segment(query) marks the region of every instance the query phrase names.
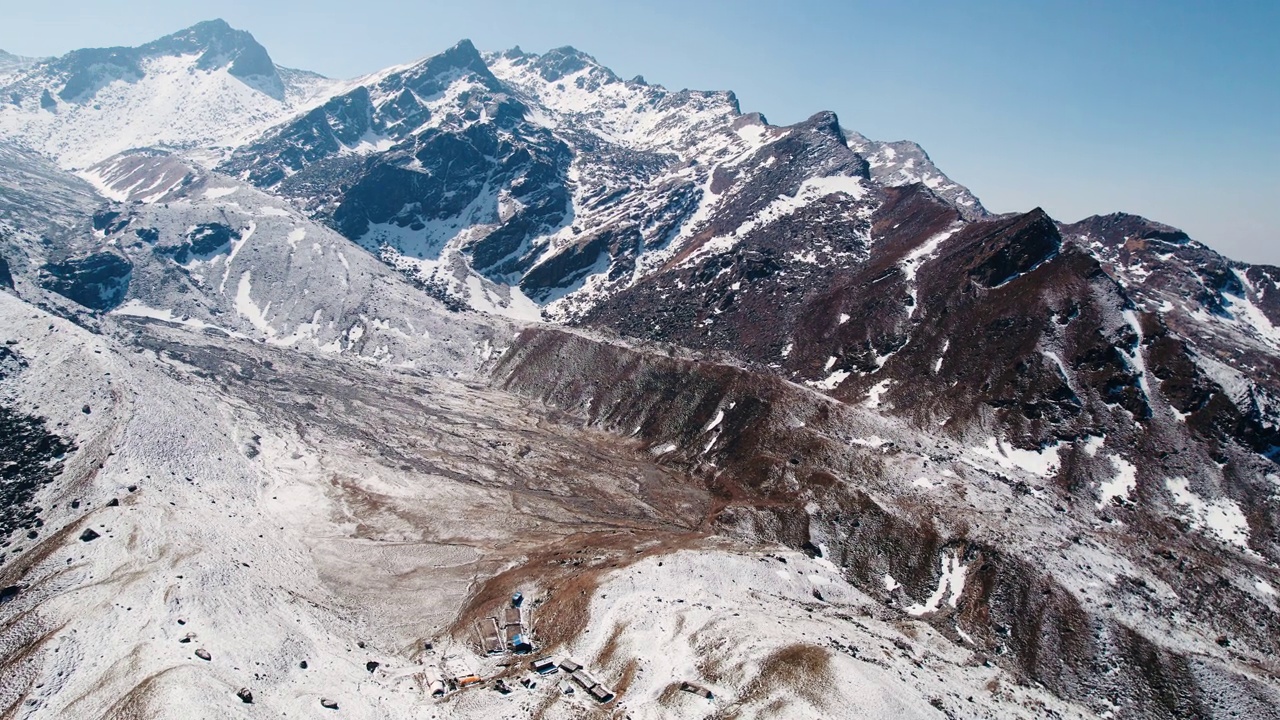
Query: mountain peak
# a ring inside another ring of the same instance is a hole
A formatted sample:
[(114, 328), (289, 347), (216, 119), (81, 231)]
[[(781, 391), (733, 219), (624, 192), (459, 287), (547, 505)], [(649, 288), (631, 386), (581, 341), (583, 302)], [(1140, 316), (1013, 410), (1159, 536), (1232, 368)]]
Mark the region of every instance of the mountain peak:
[(598, 62), (594, 57), (571, 46), (565, 46), (551, 49), (537, 58), (534, 64), (542, 78), (549, 82), (555, 82), (566, 76), (576, 73), (588, 68), (598, 68), (611, 77), (615, 77), (613, 73)]
[(1131, 239), (1158, 240), (1174, 244), (1184, 244), (1190, 242), (1190, 237), (1180, 229), (1137, 215), (1121, 212), (1104, 215), (1094, 215), (1073, 224), (1063, 226), (1064, 233), (1072, 235), (1087, 235), (1106, 244), (1119, 245)]
[(443, 52), (434, 57), (460, 68), (473, 67), (477, 63), (484, 65), (481, 54), (470, 39), (464, 38)]
[(190, 27), (185, 31), (212, 35), (224, 35), (239, 32), (221, 17), (208, 20), (199, 22)]
[(452, 71), (470, 71), (484, 78), (493, 78), (481, 54), (470, 39), (463, 39), (439, 54), (430, 57), (420, 63), (424, 75), (433, 77)]
[(230, 74), (239, 78), (268, 78), (275, 75), (275, 65), (265, 48), (247, 31), (235, 29), (222, 19), (214, 19), (198, 23), (190, 27), (141, 46), (138, 50), (147, 55), (180, 55), (202, 53), (196, 65), (201, 69), (227, 67)]
[(819, 111), (797, 126), (816, 132), (829, 135), (839, 140), (840, 144), (847, 144), (846, 138), (839, 124), (839, 119), (834, 111)]

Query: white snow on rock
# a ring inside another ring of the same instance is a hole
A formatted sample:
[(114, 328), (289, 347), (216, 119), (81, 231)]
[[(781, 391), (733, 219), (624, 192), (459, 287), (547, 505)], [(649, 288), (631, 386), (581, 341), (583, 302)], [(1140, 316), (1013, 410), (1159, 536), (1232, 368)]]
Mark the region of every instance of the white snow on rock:
[(863, 404), (864, 407), (875, 409), (881, 407), (883, 395), (887, 392), (893, 381), (890, 379), (886, 379), (877, 383), (869, 389), (867, 397)]
[[(897, 720), (934, 719), (941, 713), (914, 689), (928, 679), (974, 701), (958, 700), (958, 710), (987, 716), (992, 694), (960, 689), (983, 685), (1003, 672), (968, 662), (971, 652), (946, 640), (927, 623), (911, 620), (907, 635), (900, 620), (879, 619), (864, 610), (870, 600), (825, 563), (791, 551), (764, 554), (721, 544), (650, 556), (605, 575), (591, 600), (588, 630), (568, 645), (561, 654), (581, 662), (598, 681), (613, 688), (625, 676), (630, 682), (617, 710), (636, 720), (700, 720), (732, 708), (734, 716), (747, 719), (893, 718)], [(544, 716), (555, 720), (585, 717), (595, 709), (579, 693), (550, 702)], [(483, 692), (465, 706), (474, 715), (496, 717), (512, 712), (496, 692)], [(712, 690), (713, 700), (671, 689), (690, 681)], [(948, 568), (948, 580), (958, 593), (963, 584), (963, 568)], [(896, 589), (896, 582), (886, 576), (885, 589)], [(1067, 716), (1077, 715), (1051, 700)], [(1023, 714), (1015, 708), (1000, 717)]]
[(1191, 490), (1189, 480), (1184, 477), (1174, 477), (1166, 480), (1166, 486), (1177, 504), (1185, 510), (1187, 519), (1195, 528), (1213, 535), (1225, 542), (1248, 550), (1249, 530), (1247, 519), (1237, 504), (1228, 498), (1222, 497), (1212, 500), (1205, 500)]
[(739, 241), (758, 228), (765, 227), (791, 215), (821, 199), (833, 194), (844, 194), (856, 199), (862, 199), (868, 192), (861, 177), (831, 176), (805, 179), (794, 196), (782, 195), (737, 227), (731, 234), (711, 238), (685, 259), (682, 265), (691, 265), (707, 256), (726, 252), (736, 247)]
[(1093, 457), (1097, 455), (1098, 451), (1102, 449), (1105, 443), (1105, 435), (1101, 436), (1089, 436), (1081, 448), (1088, 456)]
[(944, 599), (949, 603), (950, 607), (955, 608), (964, 588), (968, 566), (962, 564), (961, 559), (957, 553), (943, 553), (940, 558), (940, 576), (937, 587), (928, 599), (923, 603), (917, 603), (905, 609), (907, 613), (914, 616), (919, 616), (938, 611)]
[(1138, 337), (1138, 342), (1132, 352), (1125, 351), (1124, 353), (1133, 369), (1138, 375), (1139, 383), (1147, 402), (1151, 402), (1152, 398), (1143, 352), (1143, 334), (1141, 325), (1134, 311), (1126, 309), (1122, 313), (1126, 322)]
[(909, 317), (914, 317), (918, 304), (918, 290), (915, 280), (920, 267), (934, 257), (940, 245), (957, 232), (961, 226), (957, 225), (930, 238), (907, 254), (900, 263), (904, 276), (904, 281), (907, 286), (912, 301), (910, 306)]
[(818, 381), (814, 381), (810, 383), (813, 387), (823, 390), (829, 391), (833, 390), (851, 375), (851, 371), (837, 370), (830, 373), (825, 379)]
[(1130, 493), (1136, 488), (1136, 467), (1118, 454), (1108, 458), (1116, 473), (1112, 479), (1101, 483), (1100, 488), (1100, 499), (1097, 505), (1098, 510), (1104, 508), (1117, 498), (1128, 501)]
[(1021, 470), (1036, 476), (1047, 477), (1055, 474), (1060, 466), (1059, 452), (1060, 444), (1045, 447), (1038, 451), (1023, 450), (1007, 444), (995, 437), (990, 437), (985, 447), (975, 447), (970, 450), (982, 458), (993, 461), (1002, 468)]
[(1271, 348), (1280, 350), (1280, 329), (1275, 326), (1261, 309), (1250, 298), (1250, 294), (1261, 298), (1261, 292), (1255, 288), (1245, 273), (1236, 268), (1233, 272), (1246, 291), (1241, 296), (1227, 295), (1226, 298), (1230, 305), (1230, 310), (1235, 320), (1246, 329), (1250, 331)]

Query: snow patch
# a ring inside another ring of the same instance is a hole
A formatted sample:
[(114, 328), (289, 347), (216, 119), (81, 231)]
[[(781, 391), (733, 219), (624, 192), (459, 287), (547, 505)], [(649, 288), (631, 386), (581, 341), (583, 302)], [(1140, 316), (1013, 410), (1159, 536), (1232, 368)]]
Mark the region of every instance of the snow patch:
[(905, 609), (907, 613), (914, 616), (920, 616), (937, 611), (945, 598), (952, 608), (956, 608), (965, 583), (968, 566), (962, 564), (959, 555), (944, 553), (940, 559), (940, 568), (941, 574), (937, 587), (931, 596), (923, 604), (917, 603)]
[(1177, 504), (1184, 507), (1187, 512), (1187, 518), (1193, 527), (1215, 535), (1225, 542), (1248, 550), (1249, 529), (1247, 518), (1235, 502), (1225, 497), (1207, 501), (1191, 491), (1189, 480), (1183, 476), (1166, 479), (1166, 486)]
[(251, 325), (265, 336), (272, 337), (276, 334), (276, 330), (270, 326), (267, 320), (267, 315), (270, 310), (270, 303), (264, 308), (259, 308), (251, 296), (251, 272), (247, 269), (240, 277), (234, 304), (237, 314), (249, 321)]
[(889, 388), (892, 383), (892, 379), (886, 379), (879, 382), (869, 389), (867, 399), (863, 402), (864, 407), (875, 409), (880, 407), (882, 403), (882, 397)]
[[(1136, 466), (1118, 455), (1113, 455), (1109, 459), (1116, 473), (1111, 480), (1102, 482), (1100, 488), (1100, 499), (1097, 505), (1098, 510), (1106, 507), (1116, 498), (1128, 500), (1130, 494), (1136, 487)], [(1086, 453), (1091, 445), (1092, 439), (1086, 445)], [(1097, 453), (1095, 449), (1090, 454)], [(1100, 441), (1097, 447), (1101, 447)]]
[(997, 438), (990, 437), (985, 447), (972, 448), (973, 452), (981, 457), (995, 461), (999, 466), (1008, 469), (1019, 469), (1034, 475), (1045, 477), (1055, 474), (1060, 466), (1059, 454), (1060, 443), (1036, 451), (1024, 450), (1006, 444)]

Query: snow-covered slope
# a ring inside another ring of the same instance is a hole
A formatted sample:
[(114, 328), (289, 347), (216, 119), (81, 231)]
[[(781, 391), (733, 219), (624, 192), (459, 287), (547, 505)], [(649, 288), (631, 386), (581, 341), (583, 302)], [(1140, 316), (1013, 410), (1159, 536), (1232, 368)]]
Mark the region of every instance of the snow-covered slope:
[(468, 375), (487, 360), (508, 333), (503, 322), (454, 314), (374, 257), (330, 229), (310, 221), (289, 204), (242, 183), (206, 172), (167, 154), (149, 151), (116, 156), (86, 173), (105, 193), (130, 202), (107, 203), (79, 227), (68, 231), (57, 243), (45, 243), (40, 254), (23, 265), (20, 280), (25, 286), (50, 291), (99, 311), (148, 318), (310, 351), (356, 355), (376, 362)]
[(247, 32), (234, 30), (221, 21), (209, 21), (137, 48), (110, 48), (75, 51), (59, 58), (28, 64), (0, 81), (0, 136), (10, 138), (56, 158), (63, 167), (80, 169), (127, 149), (154, 146), (198, 150), (214, 162), (228, 150), (325, 95), (334, 83), (314, 74), (277, 68), (265, 51)]
[(5, 78), (14, 74), (29, 66), (34, 64), (40, 60), (16, 55), (0, 50), (0, 83), (4, 82)]

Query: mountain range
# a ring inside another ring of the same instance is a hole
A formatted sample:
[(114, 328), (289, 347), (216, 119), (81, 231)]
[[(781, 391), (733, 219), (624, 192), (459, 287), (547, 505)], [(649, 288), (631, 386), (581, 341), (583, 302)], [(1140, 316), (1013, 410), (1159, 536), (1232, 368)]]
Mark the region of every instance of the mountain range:
[[(342, 82), (278, 65), (250, 34), (215, 19), (140, 46), (79, 50), (52, 59), (0, 55), (0, 416), (7, 439), (0, 446), (0, 712), (6, 717), (257, 717), (330, 713), (359, 717), (1280, 718), (1280, 268), (1234, 262), (1175, 228), (1123, 212), (1066, 223), (1040, 210), (994, 215), (912, 143), (869, 140), (826, 111), (787, 127), (742, 110), (732, 92), (674, 90), (617, 75), (580, 50), (481, 52), (467, 40), (428, 58)], [(518, 591), (517, 615), (543, 655), (575, 658), (588, 675), (536, 676), (520, 656), (485, 653), (487, 624)]]

